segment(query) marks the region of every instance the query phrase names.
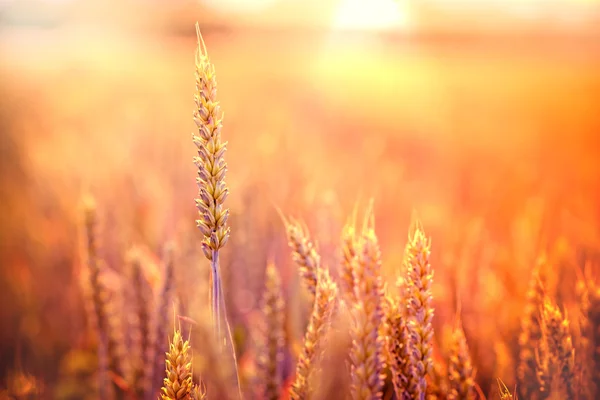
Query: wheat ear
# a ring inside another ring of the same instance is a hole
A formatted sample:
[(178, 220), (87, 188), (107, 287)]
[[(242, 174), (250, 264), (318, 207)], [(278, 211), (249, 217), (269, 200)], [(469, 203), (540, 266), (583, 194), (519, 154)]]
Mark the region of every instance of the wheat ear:
[(162, 400), (189, 400), (194, 386), (192, 378), (192, 360), (189, 341), (183, 339), (180, 330), (176, 329), (170, 342), (169, 350), (166, 354), (165, 367), (166, 376), (163, 382), (163, 386), (161, 390), (161, 396)]
[(257, 358), (257, 374), (259, 378), (259, 391), (262, 399), (269, 400), (275, 400), (279, 399), (279, 393), (281, 389), (281, 371), (280, 366), (283, 356), (285, 342), (284, 333), (284, 303), (279, 274), (274, 262), (268, 262), (266, 270), (266, 276), (265, 289), (262, 301), (263, 332), (261, 332), (260, 341)]
[(409, 361), (409, 337), (404, 310), (402, 298), (393, 298), (389, 295), (385, 297), (388, 304), (386, 308), (386, 317), (389, 328), (388, 353), (389, 365), (392, 377), (392, 381), (397, 399), (401, 400), (409, 398), (408, 393), (408, 384), (411, 374)]
[(349, 305), (356, 299), (354, 289), (353, 264), (358, 251), (358, 240), (355, 225), (356, 221), (355, 212), (351, 220), (347, 222), (343, 229), (341, 241), (342, 241), (342, 257), (340, 267), (340, 286), (341, 298)]
[(357, 301), (352, 312), (354, 323), (351, 332), (353, 343), (350, 355), (351, 363), (351, 392), (353, 399), (379, 399), (382, 395), (385, 361), (385, 348), (387, 332), (384, 305), (384, 290), (381, 278), (381, 254), (374, 227), (372, 205), (366, 213), (357, 254), (353, 263), (353, 276), (355, 296)]
[(224, 156), (228, 144), (222, 141), (221, 135), (223, 115), (217, 98), (217, 84), (214, 65), (210, 61), (198, 24), (196, 22), (197, 44), (195, 62), (196, 92), (194, 96), (195, 103), (194, 120), (198, 129), (197, 135), (193, 135), (193, 141), (197, 148), (198, 156), (193, 159), (198, 170), (197, 183), (199, 191), (196, 203), (199, 214), (197, 225), (204, 236), (202, 243), (202, 249), (206, 257), (211, 263), (212, 286), (211, 291), (211, 309), (216, 338), (220, 351), (226, 348), (232, 358), (239, 393), (241, 397), (235, 350), (233, 344), (223, 293), (219, 259), (220, 251), (229, 239), (231, 229), (226, 225), (230, 211), (223, 206), (229, 192), (225, 182), (227, 166)]
[(305, 225), (294, 219), (290, 218), (289, 220), (284, 219), (288, 243), (292, 251), (292, 258), (298, 267), (305, 286), (311, 295), (311, 300), (314, 302), (316, 292), (318, 271), (321, 267), (320, 262), (320, 257), (307, 229)]
[(197, 23), (196, 26), (197, 35), (196, 66), (196, 92), (194, 96), (196, 107), (194, 111), (194, 120), (198, 129), (197, 134), (193, 134), (193, 141), (197, 148), (198, 154), (193, 160), (198, 170), (197, 183), (199, 191), (196, 203), (199, 214), (197, 225), (204, 236), (202, 243), (202, 249), (206, 258), (211, 262), (212, 282), (211, 307), (217, 338), (221, 336), (220, 284), (219, 251), (229, 239), (230, 231), (226, 224), (230, 211), (223, 206), (229, 192), (225, 182), (227, 166), (224, 156), (226, 151), (227, 143), (222, 141), (221, 134), (223, 114), (216, 98), (217, 92), (217, 85), (214, 65), (210, 61)]
[(406, 273), (407, 307), (408, 329), (410, 337), (410, 357), (412, 372), (409, 384), (411, 395), (418, 400), (424, 400), (427, 392), (427, 383), (426, 378), (433, 365), (432, 355), (433, 343), (433, 330), (432, 321), (434, 313), (431, 288), (433, 280), (433, 271), (429, 262), (431, 242), (426, 236), (420, 223), (414, 218), (404, 259)]
[(296, 375), (290, 391), (290, 398), (294, 400), (302, 400), (310, 398), (310, 382), (316, 370), (316, 365), (323, 348), (323, 344), (335, 305), (338, 289), (326, 269), (320, 268), (317, 272), (317, 284), (315, 300), (304, 340), (302, 352), (298, 360), (296, 367)]
[(451, 400), (460, 400), (458, 399), (470, 400), (475, 398), (475, 375), (465, 335), (460, 320), (459, 320), (453, 332), (448, 368), (450, 387), (450, 392), (448, 398)]

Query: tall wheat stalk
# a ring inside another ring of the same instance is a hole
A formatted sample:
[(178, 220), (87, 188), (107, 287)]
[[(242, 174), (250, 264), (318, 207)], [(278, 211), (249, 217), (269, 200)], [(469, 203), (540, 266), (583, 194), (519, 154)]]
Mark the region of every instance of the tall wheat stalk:
[(198, 129), (197, 135), (193, 135), (193, 141), (197, 148), (198, 156), (193, 159), (198, 170), (197, 183), (199, 191), (196, 203), (199, 214), (197, 225), (203, 235), (202, 248), (204, 254), (211, 264), (212, 287), (211, 292), (211, 309), (216, 338), (220, 351), (225, 349), (230, 353), (236, 372), (236, 384), (239, 390), (239, 377), (237, 371), (237, 362), (227, 315), (223, 293), (219, 259), (220, 251), (229, 239), (230, 229), (227, 225), (229, 210), (223, 206), (229, 192), (225, 180), (227, 164), (224, 158), (227, 143), (222, 141), (221, 135), (223, 115), (217, 97), (217, 84), (214, 65), (210, 61), (198, 24), (196, 22), (197, 44), (195, 62), (196, 92), (194, 96), (196, 107), (194, 111), (194, 120)]

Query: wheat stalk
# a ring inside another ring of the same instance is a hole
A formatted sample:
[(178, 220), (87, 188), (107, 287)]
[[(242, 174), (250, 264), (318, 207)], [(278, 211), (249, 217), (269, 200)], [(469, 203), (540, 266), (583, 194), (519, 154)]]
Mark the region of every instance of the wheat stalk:
[(202, 248), (205, 256), (211, 263), (212, 286), (211, 291), (211, 309), (216, 338), (221, 352), (225, 347), (232, 358), (239, 393), (241, 398), (241, 392), (237, 370), (237, 361), (228, 320), (220, 275), (219, 252), (229, 239), (230, 229), (227, 225), (229, 210), (223, 206), (229, 192), (225, 180), (227, 165), (224, 156), (228, 144), (222, 141), (221, 136), (223, 115), (217, 97), (217, 85), (214, 65), (210, 61), (198, 24), (196, 22), (197, 44), (195, 62), (196, 92), (194, 96), (196, 107), (194, 111), (194, 121), (198, 129), (198, 134), (193, 136), (193, 141), (197, 148), (198, 156), (193, 159), (198, 170), (197, 183), (199, 191), (196, 203), (199, 214), (197, 225), (203, 235)]
[(221, 134), (223, 116), (219, 103), (216, 99), (217, 85), (214, 66), (210, 61), (197, 23), (196, 25), (197, 36), (196, 65), (196, 85), (194, 119), (198, 129), (198, 134), (193, 136), (193, 141), (198, 151), (198, 156), (193, 159), (198, 170), (197, 183), (199, 191), (196, 203), (199, 214), (197, 225), (204, 237), (202, 243), (202, 249), (207, 259), (211, 262), (212, 278), (212, 311), (217, 337), (221, 336), (220, 284), (219, 251), (229, 239), (230, 231), (226, 224), (230, 211), (223, 206), (229, 192), (225, 182), (225, 177), (227, 170), (227, 164), (223, 156), (226, 151), (227, 143), (222, 141)]

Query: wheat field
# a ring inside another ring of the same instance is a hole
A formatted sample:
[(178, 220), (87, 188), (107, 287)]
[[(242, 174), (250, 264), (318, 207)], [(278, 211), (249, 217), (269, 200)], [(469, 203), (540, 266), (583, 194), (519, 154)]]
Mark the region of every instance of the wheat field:
[(223, 28), (201, 19), (198, 32), (187, 22), (179, 31), (96, 30), (84, 26), (41, 32), (7, 29), (2, 35), (0, 118), (0, 196), (4, 210), (0, 222), (0, 398), (14, 399), (535, 399), (594, 399), (600, 396), (600, 168), (600, 42), (575, 38), (434, 37), (413, 41), (365, 35), (333, 36), (326, 33)]

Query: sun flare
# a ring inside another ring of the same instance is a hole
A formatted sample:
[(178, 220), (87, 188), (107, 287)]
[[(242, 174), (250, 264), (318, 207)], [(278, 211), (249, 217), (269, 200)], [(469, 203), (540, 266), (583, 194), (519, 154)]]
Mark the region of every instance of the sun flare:
[(386, 29), (405, 26), (408, 22), (408, 12), (406, 3), (400, 0), (340, 0), (337, 12), (335, 15), (333, 26), (338, 29)]

